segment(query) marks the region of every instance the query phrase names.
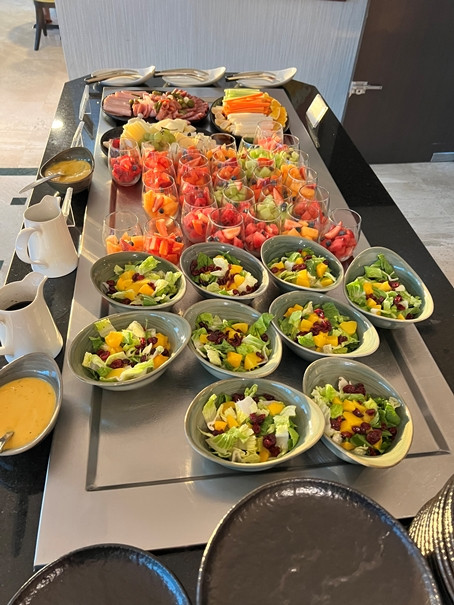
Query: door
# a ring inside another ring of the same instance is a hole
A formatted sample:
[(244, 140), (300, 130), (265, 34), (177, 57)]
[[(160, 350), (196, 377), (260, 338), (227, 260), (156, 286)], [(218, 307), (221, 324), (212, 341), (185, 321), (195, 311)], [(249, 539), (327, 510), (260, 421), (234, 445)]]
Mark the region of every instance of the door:
[[(391, 163), (424, 162), (434, 159), (454, 159), (454, 0), (371, 0), (359, 52), (353, 80), (382, 86), (382, 90), (368, 90), (363, 94), (350, 96), (343, 121), (343, 125), (365, 158), (370, 163)], [(445, 152), (453, 152), (452, 156), (447, 155), (433, 156)]]

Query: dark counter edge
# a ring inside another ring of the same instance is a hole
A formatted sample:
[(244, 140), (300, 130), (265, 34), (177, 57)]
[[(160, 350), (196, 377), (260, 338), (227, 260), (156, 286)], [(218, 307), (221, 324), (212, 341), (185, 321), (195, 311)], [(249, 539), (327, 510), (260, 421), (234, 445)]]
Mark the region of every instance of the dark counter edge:
[[(418, 330), (449, 385), (454, 391), (454, 375), (452, 364), (454, 333), (454, 299), (452, 286), (408, 223), (373, 171), (363, 158), (331, 110), (327, 111), (318, 128), (312, 129), (306, 118), (306, 111), (318, 91), (311, 85), (291, 81), (284, 87), (297, 112), (349, 206), (361, 213), (363, 230), (370, 244), (384, 246), (394, 250), (416, 269), (429, 288), (434, 299), (435, 312)], [(33, 562), (41, 504), (51, 440), (50, 436), (40, 444), (21, 456), (0, 458), (0, 534), (2, 538), (2, 553), (0, 557), (0, 603), (7, 603), (34, 572)], [(65, 127), (52, 129), (42, 160), (41, 165), (56, 153), (71, 145), (73, 135), (79, 123), (79, 104), (85, 85), (82, 78), (65, 83), (55, 118)], [(204, 548), (200, 545), (177, 550), (152, 551), (176, 575), (186, 590), (191, 600), (195, 604), (197, 575)], [(73, 295), (76, 271), (58, 280), (48, 279), (45, 285), (45, 297), (61, 333), (66, 337), (69, 319), (69, 302)], [(91, 113), (84, 116), (85, 127), (84, 144), (93, 151), (98, 126), (99, 110), (102, 88), (91, 85), (89, 98)], [(73, 197), (73, 204), (76, 226), (72, 231), (76, 241), (83, 225), (88, 194), (84, 192)], [(31, 269), (14, 255), (6, 282), (21, 280)], [(55, 194), (47, 184), (34, 189), (30, 204), (36, 203), (46, 194)], [(162, 80), (156, 77), (147, 83), (147, 88), (163, 86)], [(61, 368), (64, 360), (64, 349), (56, 359)], [(229, 85), (223, 80), (218, 83), (221, 89)], [(410, 519), (402, 519), (402, 525), (408, 526)], [(0, 356), (0, 367), (7, 362)], [(207, 119), (206, 130), (211, 129)]]

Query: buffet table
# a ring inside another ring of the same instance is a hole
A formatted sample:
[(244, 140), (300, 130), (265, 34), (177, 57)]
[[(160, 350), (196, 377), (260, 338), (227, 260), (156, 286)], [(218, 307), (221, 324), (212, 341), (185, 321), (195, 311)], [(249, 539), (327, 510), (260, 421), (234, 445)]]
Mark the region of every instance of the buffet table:
[[(369, 244), (389, 247), (405, 258), (426, 283), (434, 299), (435, 313), (417, 330), (425, 345), (407, 355), (409, 347), (400, 350), (386, 332), (380, 334), (405, 372), (411, 374), (405, 377), (411, 384), (433, 444), (431, 451), (414, 453), (408, 481), (416, 481), (416, 463), (421, 468), (418, 479), (425, 488), (412, 506), (416, 509), (438, 491), (452, 473), (451, 439), (454, 432), (454, 408), (443, 407), (438, 397), (451, 398), (454, 385), (452, 359), (454, 334), (453, 319), (454, 298), (451, 286), (374, 174), (356, 149), (332, 112), (328, 110), (318, 126), (313, 129), (305, 114), (318, 91), (313, 86), (291, 80), (284, 88), (297, 114), (341, 194), (350, 207), (358, 211), (363, 219), (363, 230)], [(33, 572), (37, 532), (51, 441), (51, 436), (35, 448), (19, 456), (0, 458), (0, 498), (1, 504), (0, 531), (4, 541), (0, 558), (0, 601), (6, 602)], [(51, 132), (42, 162), (70, 145), (79, 122), (80, 102), (85, 90), (83, 78), (66, 83), (56, 115), (64, 126)], [(186, 589), (190, 598), (194, 601), (197, 572), (204, 546), (195, 546), (153, 550), (154, 554), (175, 573)], [(76, 271), (66, 277), (47, 281), (45, 289), (46, 299), (61, 333), (67, 335), (70, 308), (76, 280)], [(90, 87), (87, 105), (82, 113), (85, 124), (84, 144), (94, 152), (97, 138), (102, 87)], [(73, 198), (73, 208), (77, 229), (72, 231), (76, 240), (84, 226), (88, 193), (82, 193)], [(20, 280), (31, 268), (15, 258), (7, 281)], [(30, 203), (37, 203), (50, 189), (45, 184), (34, 191)], [(405, 486), (397, 485), (391, 488), (395, 490), (396, 510), (402, 510), (398, 504)], [(434, 396), (432, 400), (429, 386), (431, 379), (440, 381), (441, 374), (445, 380), (441, 386), (434, 383)], [(420, 356), (423, 360), (428, 357), (427, 372), (417, 363)], [(157, 78), (147, 84), (154, 88), (162, 86), (162, 81)], [(86, 270), (90, 259), (84, 258), (78, 270)], [(56, 541), (66, 528), (55, 526)], [(220, 96), (226, 83), (220, 80), (217, 84)], [(63, 350), (56, 360), (63, 366), (64, 356)], [(410, 371), (418, 366), (418, 380)], [(67, 504), (62, 498), (59, 505), (64, 508)], [(206, 129), (211, 128), (207, 120)]]

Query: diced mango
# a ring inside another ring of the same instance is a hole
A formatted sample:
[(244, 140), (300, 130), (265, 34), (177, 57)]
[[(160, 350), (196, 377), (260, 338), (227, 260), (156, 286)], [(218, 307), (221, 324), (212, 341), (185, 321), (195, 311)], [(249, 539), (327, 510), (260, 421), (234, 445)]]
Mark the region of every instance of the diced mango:
[(294, 260), (295, 264), (302, 264), (304, 261), (302, 257), (298, 257), (298, 258)]
[(327, 337), (326, 335), (326, 344), (334, 347), (338, 345), (338, 337), (334, 335), (330, 336), (329, 334)]
[(311, 313), (307, 318), (312, 324), (320, 320), (319, 316), (315, 313)]
[(320, 282), (321, 286), (325, 287), (329, 286), (335, 282), (329, 277), (325, 277), (327, 278), (323, 278)]
[(301, 226), (301, 236), (312, 240), (315, 241), (318, 239), (319, 234), (318, 229), (312, 228), (307, 226), (303, 226), (302, 228)]
[(226, 330), (227, 336), (229, 339), (233, 339), (237, 334), (236, 330), (235, 330), (232, 328), (227, 328)]
[(169, 359), (170, 358), (166, 356), (161, 354), (157, 354), (153, 359), (153, 360), (154, 369), (156, 369)]
[(366, 303), (369, 308), (373, 308), (380, 307), (380, 305), (375, 302), (372, 298), (368, 298), (366, 302)]
[(366, 295), (369, 295), (373, 293), (373, 288), (371, 282), (364, 282), (363, 287), (363, 289)]
[(261, 362), (261, 358), (259, 358), (255, 352), (254, 352), (246, 354), (244, 360), (244, 367), (246, 371), (253, 369)]
[(349, 335), (353, 335), (356, 332), (357, 328), (357, 322), (353, 320), (349, 320), (351, 321), (344, 321), (339, 324), (339, 327)]
[(235, 275), (239, 273), (243, 270), (243, 267), (239, 265), (232, 264), (231, 266), (230, 264), (230, 275)]
[(232, 325), (232, 328), (243, 333), (247, 333), (247, 332), (249, 328), (248, 324), (244, 322), (240, 322)]
[(259, 454), (260, 462), (265, 462), (269, 459), (270, 455), (270, 453), (268, 449), (266, 448), (262, 448)]
[(284, 263), (281, 261), (278, 262), (273, 264), (272, 267), (278, 269), (280, 271), (282, 271), (285, 267)]
[(126, 271), (121, 275), (117, 281), (116, 286), (117, 290), (123, 291), (129, 289), (129, 287), (132, 282), (132, 277), (136, 271), (132, 270), (127, 270), (129, 271)]
[(341, 399), (336, 395), (337, 396), (334, 396), (332, 400), (332, 404), (341, 404), (342, 406), (342, 402), (343, 403)]
[(302, 319), (300, 322), (299, 326), (299, 330), (302, 331), (310, 331), (311, 328), (313, 324), (313, 322), (312, 322), (307, 319)]
[(352, 412), (344, 411), (343, 414), (344, 419), (341, 423), (340, 428), (341, 432), (347, 431), (348, 432), (352, 432), (352, 426), (360, 426), (363, 421), (363, 418), (356, 417)]
[(314, 342), (316, 346), (317, 347), (322, 348), (326, 343), (327, 345), (326, 341), (327, 335), (324, 333), (319, 333), (313, 337)]
[(379, 282), (374, 284), (376, 288), (377, 288), (383, 291), (388, 291), (392, 290), (391, 286), (390, 286), (388, 281), (384, 281), (386, 282)]
[(168, 337), (165, 335), (159, 332), (157, 332), (156, 335), (157, 341), (156, 346), (161, 346), (165, 348), (169, 348), (169, 344)]
[(397, 319), (401, 320), (405, 320), (405, 318), (403, 314), (400, 313), (397, 315)]
[(233, 351), (229, 351), (226, 358), (227, 362), (234, 368), (238, 368), (241, 364), (243, 357), (242, 355)]
[(203, 333), (199, 335), (199, 340), (201, 344), (206, 344), (206, 343), (208, 340), (208, 334), (204, 333)]
[(107, 374), (106, 378), (112, 378), (116, 376), (120, 376), (122, 372), (123, 372), (125, 368), (121, 367), (122, 368), (117, 368), (111, 369), (109, 373)]
[(217, 431), (223, 432), (227, 426), (227, 422), (225, 421), (218, 420), (214, 422), (214, 429)]
[(234, 277), (234, 282), (237, 287), (239, 286), (244, 282), (245, 278), (245, 277), (239, 274), (235, 274)]
[(297, 311), (300, 311), (304, 308), (300, 305), (298, 304), (293, 305), (295, 306), (289, 307), (283, 316), (288, 317), (294, 312)]
[(147, 283), (146, 283), (140, 287), (139, 292), (140, 293), (148, 296), (152, 296), (153, 295), (155, 290)]
[(232, 408), (235, 409), (235, 402), (233, 401), (226, 401), (228, 402), (224, 402), (221, 406), (222, 409), (220, 410), (222, 414), (223, 413), (228, 409)]
[(110, 347), (116, 348), (120, 346), (123, 339), (123, 335), (121, 332), (113, 331), (106, 335), (105, 339), (105, 343)]
[(341, 447), (346, 450), (352, 450), (356, 447), (353, 444), (347, 441), (345, 441), (341, 443)]
[(352, 412), (356, 409), (357, 409), (363, 414), (365, 413), (367, 408), (359, 403), (359, 402), (346, 399), (342, 402), (344, 410), (347, 411)]
[(227, 422), (228, 427), (230, 428), (239, 426), (239, 424), (235, 417), (231, 414), (230, 414), (226, 416)]
[(281, 413), (285, 406), (283, 403), (279, 402), (272, 402), (267, 406), (269, 411), (272, 416), (274, 416)]
[(306, 287), (310, 287), (310, 283), (309, 276), (307, 270), (308, 269), (303, 269), (297, 272), (296, 284), (299, 286)]
[(328, 265), (322, 262), (316, 265), (316, 273), (319, 278), (320, 278), (324, 275), (328, 268)]

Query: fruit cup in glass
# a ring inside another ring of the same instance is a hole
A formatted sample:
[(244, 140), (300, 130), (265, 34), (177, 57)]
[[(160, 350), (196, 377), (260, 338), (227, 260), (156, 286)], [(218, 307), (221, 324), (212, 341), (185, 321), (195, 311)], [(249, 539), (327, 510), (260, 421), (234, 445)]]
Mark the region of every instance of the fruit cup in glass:
[(275, 186), (282, 184), (282, 178), (280, 170), (274, 166), (263, 165), (259, 163), (253, 171), (252, 175), (249, 181), (249, 186), (254, 192), (256, 201), (258, 200), (262, 187)]
[(199, 152), (188, 153), (181, 156), (178, 163), (176, 179), (177, 185), (180, 185), (182, 178), (190, 173), (195, 181), (200, 175), (205, 174), (210, 175), (210, 168), (208, 158)]
[(319, 241), (327, 249), (331, 252), (342, 262), (351, 258), (356, 247), (361, 233), (361, 217), (356, 211), (346, 208), (336, 208), (331, 210)]
[(155, 182), (158, 175), (167, 174), (175, 178), (175, 172), (172, 157), (166, 152), (149, 150), (144, 153), (142, 145), (142, 179), (145, 185), (149, 185)]
[(234, 166), (230, 164), (228, 166), (224, 166), (217, 172), (216, 176), (212, 177), (213, 181), (214, 196), (217, 202), (218, 206), (220, 206), (222, 202), (223, 190), (234, 182), (240, 183), (245, 186), (247, 182), (244, 172), (238, 164)]
[[(318, 179), (317, 172), (313, 169), (304, 165), (300, 165), (298, 166), (294, 164), (284, 162), (281, 167), (283, 182), (291, 189), (293, 197), (296, 198), (303, 186), (307, 186), (309, 188), (313, 188), (317, 185)], [(310, 197), (310, 190), (306, 196)]]
[(209, 215), (206, 236), (206, 242), (217, 242), (230, 244), (244, 249), (244, 233), (243, 214), (237, 210), (229, 203), (224, 206), (216, 209)]
[(178, 222), (171, 217), (161, 217), (163, 218), (150, 219), (146, 224), (144, 228), (144, 249), (148, 253), (165, 259), (177, 265), (180, 259), (184, 247), (182, 230)]
[(166, 216), (176, 218), (180, 208), (178, 198), (177, 188), (173, 177), (163, 172), (155, 182), (148, 185), (143, 184), (142, 202), (144, 210), (150, 218), (160, 218)]
[(255, 203), (255, 198), (253, 190), (249, 187), (245, 185), (243, 181), (235, 181), (230, 183), (224, 188), (219, 206), (222, 207), (229, 205), (241, 213), (247, 213), (248, 209)]
[(246, 159), (243, 166), (248, 182), (251, 179), (254, 169), (259, 166), (275, 167), (275, 157), (273, 152), (260, 146), (254, 145), (248, 150)]
[(143, 251), (143, 239), (142, 230), (139, 223), (139, 218), (134, 213), (125, 211), (118, 211), (108, 214), (103, 221), (102, 236), (107, 254), (125, 251)]
[(283, 125), (271, 118), (267, 118), (257, 123), (253, 143), (260, 146), (265, 149), (274, 150), (278, 148), (283, 142)]
[(216, 133), (209, 136), (205, 150), (205, 154), (210, 163), (211, 173), (215, 172), (218, 165), (223, 163), (230, 159), (236, 159), (236, 141), (233, 135), (225, 133)]
[(218, 207), (214, 199), (208, 200), (199, 200), (199, 202), (196, 206), (184, 201), (181, 210), (181, 219), (182, 227), (185, 238), (190, 244), (195, 243), (201, 243), (206, 240), (208, 221), (209, 223), (209, 215)]
[(134, 185), (140, 180), (142, 172), (141, 163), (141, 156), (139, 146), (135, 141), (129, 139), (119, 138), (118, 147), (110, 144), (108, 154), (108, 163), (112, 179), (115, 183), (121, 186), (130, 186)]
[(260, 257), (260, 252), (262, 245), (266, 240), (279, 234), (280, 230), (281, 214), (279, 207), (273, 203), (270, 203), (265, 200), (253, 205), (249, 210), (247, 216), (244, 217), (244, 238), (245, 248), (255, 256)]
[(180, 196), (180, 205), (186, 202), (194, 206), (209, 206), (214, 200), (214, 194), (212, 180), (210, 175), (206, 173), (198, 173), (191, 171), (184, 174), (181, 181), (179, 189)]

